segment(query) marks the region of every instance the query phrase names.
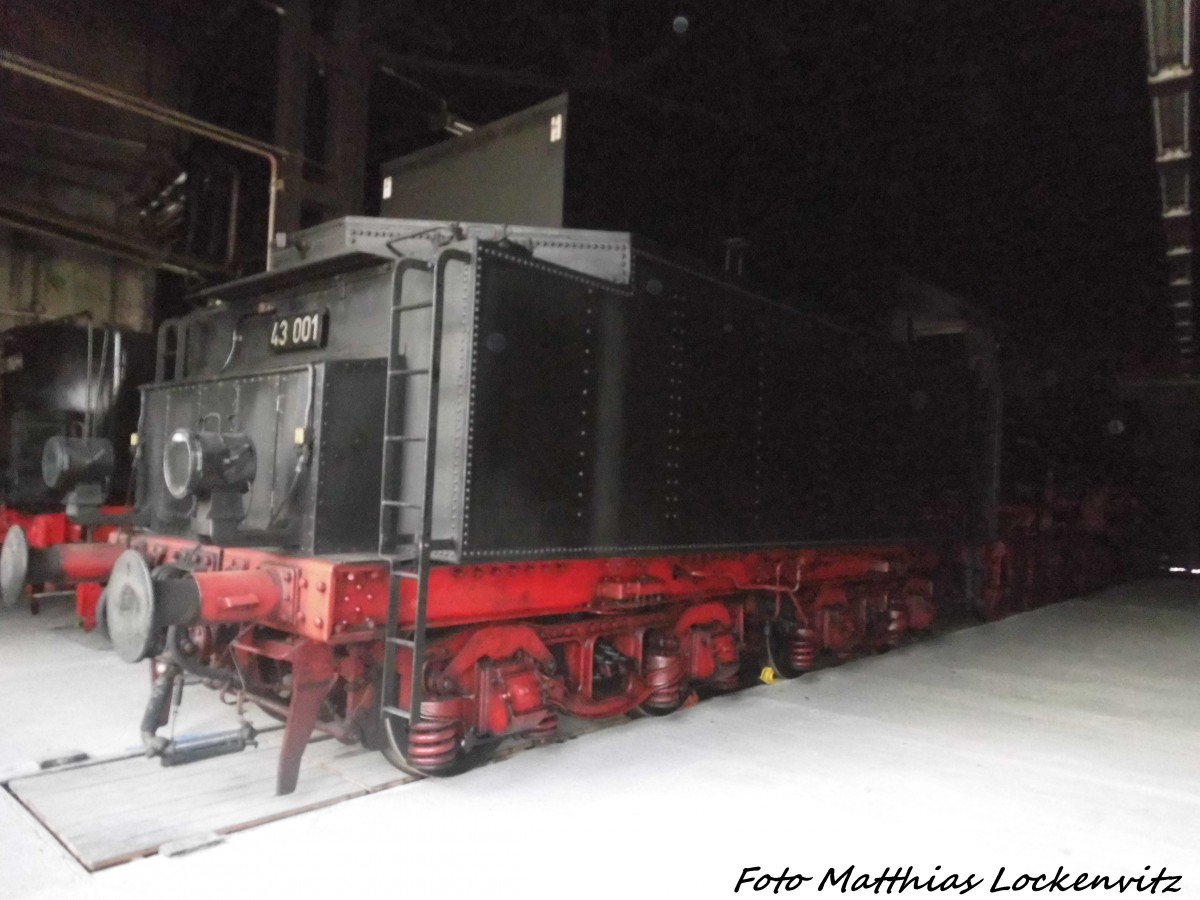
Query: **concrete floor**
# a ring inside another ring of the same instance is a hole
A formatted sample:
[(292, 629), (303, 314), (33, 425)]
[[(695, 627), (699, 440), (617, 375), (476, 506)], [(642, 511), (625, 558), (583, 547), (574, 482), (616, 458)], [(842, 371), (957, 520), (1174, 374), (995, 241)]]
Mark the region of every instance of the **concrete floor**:
[[(379, 895), (380, 881), (395, 897), (728, 897), (744, 867), (817, 876), (797, 893), (812, 892), (829, 867), (876, 875), (911, 865), (920, 877), (973, 873), (985, 883), (971, 893), (985, 895), (1002, 866), (1001, 887), (1022, 873), (1128, 875), (1179, 874), (1182, 897), (1200, 896), (1200, 583), (1162, 581), (1131, 586), (923, 642), (894, 652), (704, 703), (665, 719), (646, 719), (526, 753), (455, 779), (417, 782), (232, 835), (223, 844), (177, 858), (153, 857), (88, 875), (11, 796), (0, 790), (0, 897), (131, 897), (166, 891), (173, 897)], [(78, 643), (62, 611), (36, 618), (5, 610), (0, 624), (0, 773), (27, 768), (37, 759), (81, 748), (97, 756), (131, 747), (147, 688), (145, 671)], [(198, 730), (228, 727), (227, 711), (194, 691), (185, 727)]]

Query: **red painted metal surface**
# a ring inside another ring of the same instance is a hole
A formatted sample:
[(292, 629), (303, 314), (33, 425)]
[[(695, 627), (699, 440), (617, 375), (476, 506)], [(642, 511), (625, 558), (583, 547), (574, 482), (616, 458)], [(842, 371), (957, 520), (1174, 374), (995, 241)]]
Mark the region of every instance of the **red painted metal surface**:
[(119, 543), (99, 543), (91, 542), (58, 544), (40, 551), (43, 565), (53, 583), (74, 585), (83, 582), (103, 582), (107, 579), (117, 559), (125, 548)]
[(289, 570), (278, 570), (267, 567), (252, 569), (194, 573), (193, 578), (199, 590), (200, 604), (200, 620), (206, 624), (220, 624), (246, 622), (268, 618), (281, 602), (288, 582), (294, 577)]
[(75, 589), (75, 596), (76, 614), (83, 629), (89, 632), (95, 628), (96, 624), (97, 607), (103, 588), (101, 584), (93, 582), (76, 584)]
[[(852, 551), (801, 551), (736, 555), (598, 559), (435, 568), (430, 581), (429, 622), (434, 627), (520, 620), (574, 613), (619, 614), (675, 601), (696, 602), (740, 592), (763, 592), (790, 595), (803, 586), (843, 580), (888, 579), (916, 564), (928, 564), (901, 547)], [(247, 573), (247, 579), (225, 578), (211, 592), (213, 604), (230, 603), (237, 594), (261, 590), (258, 570), (269, 570), (277, 577), (281, 596), (270, 612), (262, 612), (263, 622), (309, 638), (340, 643), (374, 636), (386, 613), (388, 579), (385, 564), (287, 556), (249, 548), (222, 548), (177, 538), (137, 535), (127, 543), (144, 554), (151, 565), (183, 561), (200, 572)], [(408, 581), (402, 586), (401, 623), (412, 621), (416, 588)]]
[[(83, 540), (86, 532), (84, 527), (69, 521), (63, 512), (29, 514), (23, 513), (0, 504), (0, 542), (12, 526), (19, 525), (25, 532), (30, 547), (43, 549), (63, 543), (77, 543)], [(112, 526), (97, 526), (92, 529), (91, 540), (106, 541), (117, 529)], [(129, 507), (117, 506), (102, 507), (101, 512), (106, 515), (120, 515), (130, 512)]]
[(0, 541), (13, 526), (19, 526), (24, 530), (30, 546), (44, 548), (70, 540), (78, 541), (81, 537), (82, 530), (70, 524), (63, 513), (25, 514), (0, 504)]

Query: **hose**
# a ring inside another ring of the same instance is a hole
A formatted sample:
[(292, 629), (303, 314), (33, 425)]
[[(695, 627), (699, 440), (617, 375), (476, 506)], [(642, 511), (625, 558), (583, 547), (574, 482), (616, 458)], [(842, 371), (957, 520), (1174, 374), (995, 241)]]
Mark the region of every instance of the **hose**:
[(311, 453), (311, 440), (312, 421), (315, 387), (315, 368), (311, 363), (308, 367), (308, 383), (309, 391), (303, 416), (306, 438), (298, 453), (290, 484), (274, 509), (270, 509), (266, 528), (273, 527), (295, 495), (302, 482), (304, 473), (307, 468)]
[(180, 672), (177, 666), (168, 663), (155, 678), (147, 705), (141, 723), (141, 737), (147, 756), (160, 756), (170, 742), (155, 733), (167, 717), (168, 709), (174, 690), (175, 684)]

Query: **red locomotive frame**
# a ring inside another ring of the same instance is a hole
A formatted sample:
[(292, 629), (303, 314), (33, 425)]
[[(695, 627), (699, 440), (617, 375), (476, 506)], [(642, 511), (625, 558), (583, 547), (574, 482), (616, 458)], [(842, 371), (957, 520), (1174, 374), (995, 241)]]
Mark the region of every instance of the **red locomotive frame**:
[[(559, 712), (582, 718), (604, 718), (640, 709), (664, 715), (686, 703), (694, 689), (729, 690), (760, 668), (743, 664), (752, 647), (764, 651), (774, 670), (789, 676), (813, 668), (823, 652), (841, 659), (898, 645), (934, 623), (931, 576), (937, 557), (904, 546), (643, 558), (618, 558), (436, 567), (431, 576), (428, 608), (430, 633), (421, 716), (398, 757), (427, 774), (451, 773), (467, 762), (472, 747), (521, 733), (542, 741), (554, 735)], [(397, 735), (380, 733), (377, 696), (389, 583), (386, 564), (297, 557), (155, 536), (133, 536), (128, 544), (150, 567), (184, 565), (198, 590), (199, 613), (189, 626), (187, 645), (210, 669), (231, 660), (246, 686), (241, 696), (287, 721), (277, 780), (281, 794), (294, 789), (304, 746), (315, 729), (387, 750)], [(397, 657), (402, 708), (409, 704), (409, 650)], [(415, 589), (407, 583), (401, 602), (402, 627), (412, 621)], [(291, 666), (288, 691), (281, 694), (280, 665)]]

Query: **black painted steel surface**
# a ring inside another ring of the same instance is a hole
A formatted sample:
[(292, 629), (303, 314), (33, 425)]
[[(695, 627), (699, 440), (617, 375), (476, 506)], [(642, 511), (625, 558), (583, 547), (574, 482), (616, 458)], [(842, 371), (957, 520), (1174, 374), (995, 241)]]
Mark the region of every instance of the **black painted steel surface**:
[(461, 536), (464, 557), (600, 554), (922, 538), (982, 532), (984, 419), (986, 403), (960, 337), (929, 339), (912, 346), (842, 330), (650, 255), (638, 255), (633, 289), (586, 279), (486, 246), (480, 250), (468, 459), (467, 508)]

